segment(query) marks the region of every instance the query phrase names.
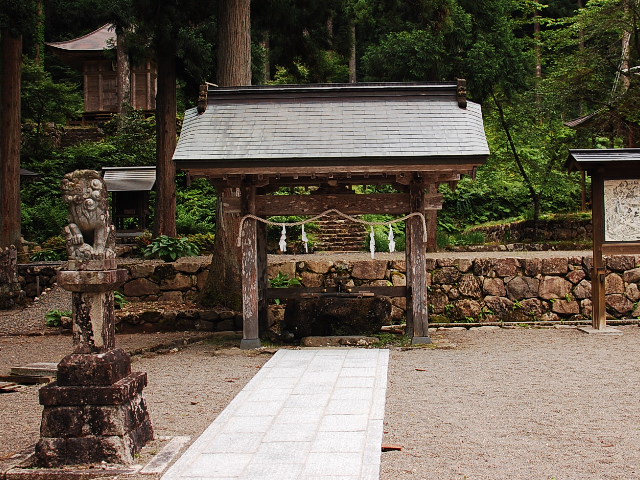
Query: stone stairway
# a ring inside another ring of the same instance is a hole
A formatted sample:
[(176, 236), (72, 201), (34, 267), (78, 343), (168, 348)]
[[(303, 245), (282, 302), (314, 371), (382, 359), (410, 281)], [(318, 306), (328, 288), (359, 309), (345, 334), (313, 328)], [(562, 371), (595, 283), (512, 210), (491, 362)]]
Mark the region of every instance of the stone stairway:
[(343, 218), (337, 215), (329, 215), (317, 221), (319, 229), (313, 234), (316, 237), (315, 250), (322, 251), (361, 251), (365, 249), (365, 244), (367, 237), (367, 232), (364, 225)]

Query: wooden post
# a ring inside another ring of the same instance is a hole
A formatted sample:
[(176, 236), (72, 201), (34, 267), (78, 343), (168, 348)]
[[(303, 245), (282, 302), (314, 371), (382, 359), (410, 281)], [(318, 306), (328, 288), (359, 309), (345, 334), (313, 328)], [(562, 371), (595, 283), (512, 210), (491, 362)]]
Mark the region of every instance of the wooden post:
[(592, 172), (592, 206), (593, 240), (593, 259), (591, 272), (592, 294), (592, 327), (597, 330), (604, 330), (606, 326), (605, 267), (603, 257), (602, 246), (604, 242), (604, 181), (601, 170)]
[[(241, 238), (242, 272), (242, 298), (243, 320), (243, 338), (240, 345), (242, 349), (260, 348), (261, 344), (259, 337), (259, 302), (258, 279), (258, 252), (257, 221), (252, 219), (247, 219), (243, 222)], [(255, 194), (256, 190), (254, 186), (243, 186), (241, 190), (243, 209), (244, 214), (255, 212)]]
[[(425, 210), (425, 214), (428, 234), (426, 246), (426, 252), (437, 252), (437, 210), (430, 208)], [(438, 188), (436, 183), (428, 183), (428, 193), (433, 195), (438, 193)]]
[(269, 327), (268, 316), (268, 303), (267, 290), (269, 286), (267, 269), (268, 265), (267, 256), (267, 229), (265, 224), (261, 222), (257, 224), (257, 277), (258, 299), (258, 313), (259, 335), (265, 334)]
[[(406, 253), (408, 293), (407, 312), (407, 335), (412, 336), (412, 344), (420, 344), (431, 343), (428, 333), (428, 315), (426, 261), (426, 245), (424, 241), (422, 220), (418, 217), (412, 217), (406, 221), (406, 234), (407, 244)], [(410, 184), (411, 212), (417, 212), (424, 213), (424, 199), (425, 195), (424, 184), (419, 181), (414, 181)]]

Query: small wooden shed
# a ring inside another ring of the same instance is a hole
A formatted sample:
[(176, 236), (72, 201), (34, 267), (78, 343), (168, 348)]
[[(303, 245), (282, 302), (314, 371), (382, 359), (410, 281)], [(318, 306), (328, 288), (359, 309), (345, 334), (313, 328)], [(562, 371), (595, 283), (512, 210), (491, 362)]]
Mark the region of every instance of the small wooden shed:
[[(369, 294), (407, 297), (407, 333), (415, 343), (429, 342), (425, 228), (429, 239), (435, 239), (436, 213), (444, 201), (437, 187), (442, 183), (454, 184), (484, 162), (489, 153), (480, 106), (467, 100), (464, 81), (458, 83), (289, 85), (223, 88), (209, 87), (198, 108), (186, 111), (182, 132), (174, 156), (177, 168), (188, 171), (192, 176), (207, 176), (219, 188), (239, 188), (240, 196), (234, 202), (226, 198), (224, 206), (244, 216), (241, 224), (243, 285), (244, 349), (260, 346), (259, 334), (267, 327), (267, 299), (299, 296), (301, 291), (336, 294), (332, 289), (269, 289), (266, 274), (266, 255), (264, 231), (256, 218), (278, 215), (316, 215), (334, 209), (345, 214), (415, 214), (407, 222), (407, 287), (355, 287), (349, 292), (355, 295), (364, 290)], [(392, 185), (398, 193), (355, 194), (352, 185)], [(311, 195), (272, 195), (282, 186), (317, 187)]]
[(149, 193), (153, 189), (156, 179), (156, 166), (137, 166), (135, 167), (103, 167), (103, 177), (109, 191), (112, 195), (111, 204), (113, 222), (118, 236), (123, 237), (138, 235), (149, 228)]
[(598, 333), (612, 332), (606, 326), (606, 294), (605, 281), (606, 271), (603, 255), (640, 254), (640, 149), (631, 148), (627, 149), (582, 149), (570, 150), (567, 166), (569, 172), (582, 171), (587, 173), (591, 178), (592, 220), (593, 224), (593, 264), (591, 270), (592, 298), (592, 330), (587, 331)]
[[(60, 42), (50, 42), (46, 44), (62, 61), (83, 73), (83, 82), (85, 111), (84, 118), (88, 120), (99, 119), (109, 114), (118, 112), (117, 95), (118, 84), (116, 62), (105, 55), (105, 51), (115, 49), (116, 43), (116, 34), (114, 26), (110, 24), (106, 24), (92, 32), (80, 37), (71, 40)], [(155, 110), (155, 102), (157, 69), (154, 62), (148, 60), (139, 65), (132, 65), (130, 71), (130, 95), (132, 108), (150, 112)]]

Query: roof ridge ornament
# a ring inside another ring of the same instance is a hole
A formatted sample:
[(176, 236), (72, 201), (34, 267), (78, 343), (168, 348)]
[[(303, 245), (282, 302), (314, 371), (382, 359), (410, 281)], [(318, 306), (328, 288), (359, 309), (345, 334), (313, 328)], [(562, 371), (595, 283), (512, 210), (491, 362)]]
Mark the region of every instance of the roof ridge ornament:
[(199, 96), (197, 102), (197, 110), (198, 114), (202, 114), (206, 111), (207, 107), (208, 99), (208, 83), (204, 83), (200, 85), (199, 92)]
[(467, 92), (466, 79), (457, 79), (457, 88), (456, 92), (458, 104), (459, 108), (465, 108), (466, 110), (467, 104)]

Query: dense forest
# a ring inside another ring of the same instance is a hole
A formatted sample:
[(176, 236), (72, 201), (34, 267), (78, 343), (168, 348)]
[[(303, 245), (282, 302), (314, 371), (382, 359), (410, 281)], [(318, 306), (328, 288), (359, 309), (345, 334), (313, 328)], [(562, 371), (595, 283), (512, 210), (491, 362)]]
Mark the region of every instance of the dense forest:
[[(458, 232), (471, 225), (517, 217), (536, 218), (546, 212), (573, 212), (581, 208), (581, 176), (567, 174), (564, 165), (570, 148), (634, 147), (639, 123), (638, 62), (640, 55), (640, 6), (637, 0), (258, 0), (250, 3), (250, 57), (250, 75), (252, 84), (405, 81), (449, 81), (466, 78), (469, 98), (482, 104), (491, 156), (473, 179), (465, 178), (454, 191), (444, 187), (446, 202), (438, 221), (444, 232)], [(83, 113), (81, 74), (49, 52), (44, 43), (72, 39), (92, 31), (106, 23), (113, 23), (126, 41), (126, 51), (132, 63), (151, 57), (158, 64), (160, 81), (175, 97), (179, 134), (180, 112), (195, 105), (201, 83), (231, 84), (220, 73), (237, 67), (219, 65), (220, 51), (239, 45), (220, 45), (225, 5), (250, 1), (131, 0), (0, 0), (0, 39), (2, 43), (2, 196), (6, 195), (7, 164), (12, 154), (7, 116), (12, 56), (19, 39), (21, 63), (21, 133), (20, 166), (40, 175), (36, 180), (21, 185), (21, 232), (27, 240), (41, 242), (58, 235), (67, 215), (58, 188), (63, 174), (76, 168), (157, 164), (159, 157), (157, 139), (157, 132), (171, 132), (160, 114), (150, 117), (128, 108), (101, 125), (104, 139), (63, 147), (59, 141), (69, 123)], [(215, 192), (205, 180), (187, 184), (184, 175), (176, 175), (176, 234), (210, 233), (215, 229)]]

